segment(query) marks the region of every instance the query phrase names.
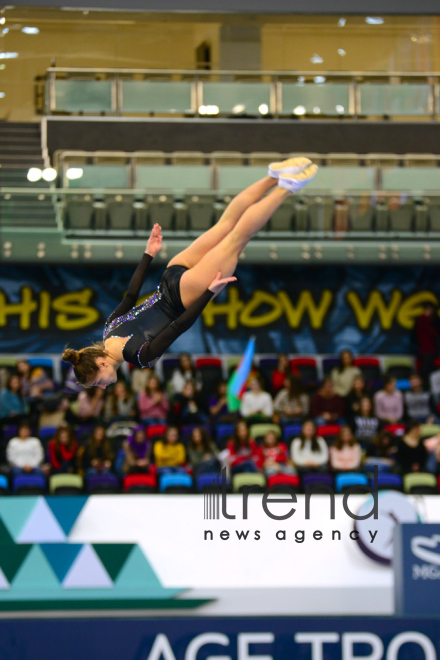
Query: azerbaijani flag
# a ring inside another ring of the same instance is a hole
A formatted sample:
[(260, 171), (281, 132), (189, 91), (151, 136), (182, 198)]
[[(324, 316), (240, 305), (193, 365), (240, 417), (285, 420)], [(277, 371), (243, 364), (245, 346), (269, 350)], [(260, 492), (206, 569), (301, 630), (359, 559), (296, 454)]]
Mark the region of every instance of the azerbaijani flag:
[(227, 404), (229, 412), (235, 412), (240, 409), (241, 399), (246, 388), (247, 381), (252, 367), (253, 358), (255, 350), (255, 338), (253, 335), (250, 339), (240, 362), (228, 381), (227, 388)]

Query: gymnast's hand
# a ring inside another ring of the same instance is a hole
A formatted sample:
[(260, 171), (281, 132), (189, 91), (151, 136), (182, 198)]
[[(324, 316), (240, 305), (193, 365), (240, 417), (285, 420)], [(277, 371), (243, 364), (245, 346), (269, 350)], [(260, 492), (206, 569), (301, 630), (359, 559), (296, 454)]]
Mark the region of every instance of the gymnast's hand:
[(236, 277), (221, 278), (221, 272), (218, 272), (216, 277), (211, 283), (208, 288), (209, 290), (215, 294), (214, 298), (219, 294), (228, 283), (238, 280)]
[(161, 249), (162, 244), (162, 240), (161, 229), (160, 225), (156, 223), (153, 227), (145, 251), (145, 253), (149, 254), (151, 257), (155, 257)]

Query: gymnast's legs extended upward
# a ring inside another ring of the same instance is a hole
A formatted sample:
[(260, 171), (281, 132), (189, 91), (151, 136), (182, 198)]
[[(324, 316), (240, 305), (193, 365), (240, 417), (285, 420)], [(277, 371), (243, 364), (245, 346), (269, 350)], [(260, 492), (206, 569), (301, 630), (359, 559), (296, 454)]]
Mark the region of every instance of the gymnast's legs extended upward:
[(186, 308), (195, 301), (220, 272), (223, 279), (233, 276), (240, 254), (253, 235), (263, 227), (278, 208), (293, 192), (301, 187), (315, 175), (317, 167), (304, 158), (295, 158), (269, 167), (270, 175), (252, 185), (240, 193), (232, 200), (215, 226), (199, 237), (187, 248), (172, 259), (167, 266), (180, 265), (189, 269), (182, 275), (180, 282), (180, 293), (183, 304)]

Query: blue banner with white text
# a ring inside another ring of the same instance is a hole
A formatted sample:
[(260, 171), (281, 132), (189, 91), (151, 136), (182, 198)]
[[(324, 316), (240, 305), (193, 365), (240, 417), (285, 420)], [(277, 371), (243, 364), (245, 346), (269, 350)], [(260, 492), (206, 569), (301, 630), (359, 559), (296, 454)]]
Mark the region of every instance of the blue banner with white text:
[[(347, 347), (357, 354), (380, 353), (409, 353), (413, 351), (411, 340), (415, 318), (422, 312), (423, 302), (440, 302), (440, 280), (435, 267), (378, 267), (294, 266), (240, 266), (237, 270), (237, 282), (227, 287), (218, 298), (210, 302), (192, 328), (175, 342), (171, 350), (204, 353), (242, 353), (250, 336), (256, 335), (256, 353), (284, 352), (304, 354), (335, 353)], [(0, 344), (2, 353), (38, 352), (57, 353), (67, 344), (78, 348), (101, 338), (104, 321), (120, 301), (134, 268), (101, 266), (85, 267), (62, 267), (54, 266), (34, 267), (0, 266)], [(154, 292), (164, 269), (153, 268), (148, 275), (141, 296)]]

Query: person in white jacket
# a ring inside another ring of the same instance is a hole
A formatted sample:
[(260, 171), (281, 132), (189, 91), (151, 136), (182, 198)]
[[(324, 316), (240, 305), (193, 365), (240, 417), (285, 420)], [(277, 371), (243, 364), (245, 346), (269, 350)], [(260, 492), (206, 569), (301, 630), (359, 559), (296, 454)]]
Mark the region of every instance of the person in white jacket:
[(256, 421), (266, 421), (271, 419), (273, 414), (273, 401), (271, 395), (263, 390), (261, 382), (258, 377), (254, 377), (250, 380), (249, 387), (249, 391), (245, 392), (242, 399), (240, 410), (241, 416), (248, 420), (251, 418)]
[(44, 451), (41, 441), (37, 438), (31, 436), (31, 427), (26, 423), (21, 423), (18, 429), (18, 436), (11, 439), (8, 443), (6, 449), (6, 457), (9, 464), (15, 473), (25, 472), (29, 473), (36, 470), (39, 471), (44, 459)]
[(325, 468), (328, 465), (329, 455), (328, 447), (324, 439), (316, 434), (316, 426), (313, 421), (308, 420), (303, 423), (300, 437), (294, 439), (291, 446), (291, 455), (294, 465), (300, 470), (317, 470)]

